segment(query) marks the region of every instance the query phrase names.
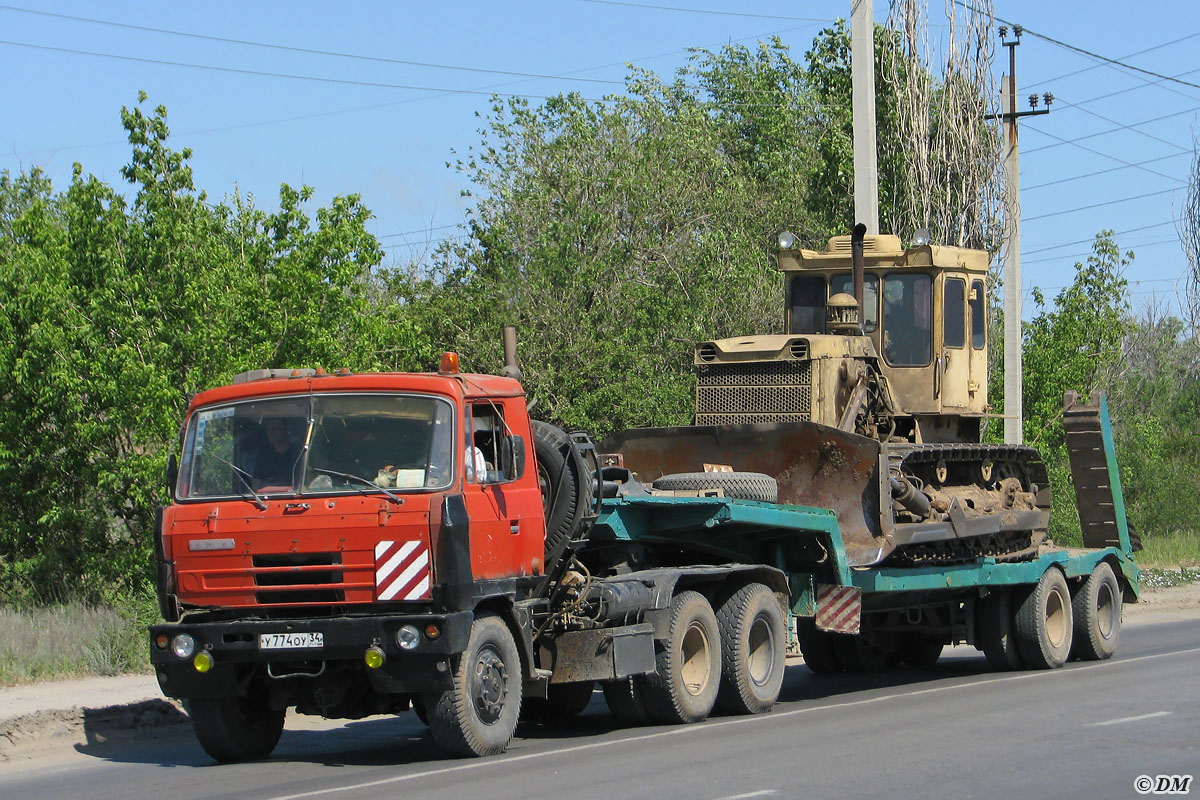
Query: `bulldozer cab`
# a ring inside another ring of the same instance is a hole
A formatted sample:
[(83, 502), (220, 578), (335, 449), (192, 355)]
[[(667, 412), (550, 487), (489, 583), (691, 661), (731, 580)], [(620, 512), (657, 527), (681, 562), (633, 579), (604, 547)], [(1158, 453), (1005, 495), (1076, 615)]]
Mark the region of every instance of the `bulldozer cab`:
[[(896, 235), (865, 236), (861, 332), (872, 340), (882, 371), (902, 412), (919, 415), (979, 416), (986, 411), (987, 399), (986, 279), (989, 260), (986, 251), (923, 244), (905, 249)], [(821, 335), (835, 333), (827, 327), (826, 306), (835, 295), (853, 292), (850, 236), (830, 238), (826, 252), (798, 249), (780, 250), (777, 263), (785, 278), (787, 331), (791, 334)], [(938, 420), (929, 418), (927, 428), (937, 427)]]

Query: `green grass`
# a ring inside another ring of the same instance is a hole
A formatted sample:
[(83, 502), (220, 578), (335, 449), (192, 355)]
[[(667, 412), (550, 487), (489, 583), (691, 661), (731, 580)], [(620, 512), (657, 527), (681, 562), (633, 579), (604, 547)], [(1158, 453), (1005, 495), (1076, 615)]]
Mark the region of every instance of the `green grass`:
[(1183, 566), (1200, 567), (1200, 533), (1173, 532), (1168, 534), (1154, 534), (1143, 538), (1144, 550), (1135, 554), (1135, 558), (1141, 567), (1175, 568)]
[(90, 675), (112, 675), (149, 670), (148, 660), (145, 610), (134, 604), (119, 611), (105, 607), (94, 607), (73, 604), (23, 609), (0, 607), (0, 686)]

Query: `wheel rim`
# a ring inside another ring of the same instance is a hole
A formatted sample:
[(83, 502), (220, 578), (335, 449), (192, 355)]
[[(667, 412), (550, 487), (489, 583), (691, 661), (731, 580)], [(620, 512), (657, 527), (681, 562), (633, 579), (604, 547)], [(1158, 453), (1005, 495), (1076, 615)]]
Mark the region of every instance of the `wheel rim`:
[(747, 665), (750, 679), (757, 686), (765, 685), (771, 678), (774, 668), (776, 645), (770, 623), (764, 616), (759, 616), (754, 619), (749, 632)]
[(539, 485), (543, 506), (547, 519), (549, 519), (550, 507), (553, 496), (550, 478), (545, 468), (539, 462), (538, 469), (538, 475)]
[(699, 622), (691, 622), (684, 634), (681, 644), (682, 666), (680, 674), (684, 688), (691, 696), (697, 696), (703, 693), (709, 682), (711, 669), (711, 647), (707, 633)]
[(1102, 638), (1109, 639), (1115, 627), (1116, 606), (1111, 587), (1105, 582), (1099, 588), (1097, 599), (1097, 612), (1096, 616), (1098, 630)]
[(495, 723), (503, 713), (507, 691), (507, 670), (502, 657), (494, 647), (490, 645), (480, 649), (472, 674), (471, 693), (479, 719), (486, 724), (490, 725)]
[(1045, 626), (1048, 641), (1055, 648), (1061, 647), (1067, 636), (1067, 615), (1064, 598), (1059, 590), (1055, 588), (1048, 593), (1046, 604)]

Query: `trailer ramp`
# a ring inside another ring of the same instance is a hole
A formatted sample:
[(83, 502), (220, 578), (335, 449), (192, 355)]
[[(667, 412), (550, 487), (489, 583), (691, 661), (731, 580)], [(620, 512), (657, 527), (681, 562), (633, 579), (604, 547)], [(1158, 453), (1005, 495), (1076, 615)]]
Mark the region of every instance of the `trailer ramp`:
[(1103, 393), (1096, 393), (1095, 403), (1085, 403), (1075, 391), (1067, 391), (1064, 396), (1064, 429), (1081, 525), (1083, 546), (1087, 548), (1118, 547), (1125, 555), (1141, 549), (1140, 538), (1130, 530), (1126, 516), (1106, 398)]

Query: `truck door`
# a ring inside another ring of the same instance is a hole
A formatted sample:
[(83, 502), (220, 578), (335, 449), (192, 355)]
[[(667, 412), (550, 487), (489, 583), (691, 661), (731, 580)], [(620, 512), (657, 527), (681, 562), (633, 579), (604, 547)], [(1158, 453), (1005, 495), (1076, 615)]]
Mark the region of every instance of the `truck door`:
[(470, 522), (471, 557), (473, 577), (477, 580), (535, 574), (540, 569), (544, 545), (544, 523), (541, 516), (540, 493), (536, 481), (528, 475), (510, 475), (513, 460), (506, 455), (506, 448), (512, 448), (512, 432), (505, 421), (505, 400), (472, 402), (467, 408), (466, 422), (464, 499)]
[(943, 299), (943, 344), (935, 378), (939, 386), (939, 398), (943, 407), (965, 410), (969, 403), (968, 384), (970, 377), (970, 354), (967, 344), (967, 309), (966, 282), (963, 278), (947, 276), (944, 280)]

